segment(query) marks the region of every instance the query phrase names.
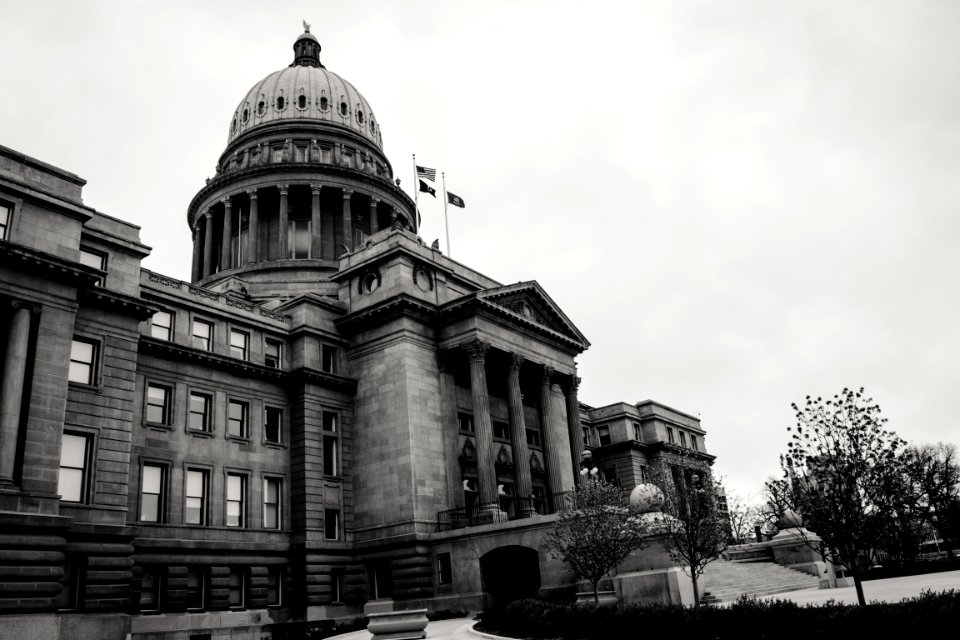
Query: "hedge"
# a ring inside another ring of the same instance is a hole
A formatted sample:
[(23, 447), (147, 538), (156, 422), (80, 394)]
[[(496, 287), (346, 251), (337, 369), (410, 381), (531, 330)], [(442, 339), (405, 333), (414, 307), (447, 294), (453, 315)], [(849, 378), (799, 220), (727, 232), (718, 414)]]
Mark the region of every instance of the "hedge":
[(742, 640), (762, 639), (781, 640), (820, 638), (866, 638), (910, 637), (924, 629), (960, 629), (960, 591), (951, 590), (939, 593), (925, 592), (919, 596), (896, 603), (871, 604), (865, 607), (841, 604), (832, 601), (819, 605), (810, 604), (802, 606), (788, 600), (759, 600), (743, 598), (728, 606), (705, 606), (693, 608), (676, 605), (560, 605), (539, 600), (519, 600), (502, 609), (487, 611), (481, 614), (478, 630), (515, 638), (572, 640), (634, 640), (647, 637), (670, 637)]

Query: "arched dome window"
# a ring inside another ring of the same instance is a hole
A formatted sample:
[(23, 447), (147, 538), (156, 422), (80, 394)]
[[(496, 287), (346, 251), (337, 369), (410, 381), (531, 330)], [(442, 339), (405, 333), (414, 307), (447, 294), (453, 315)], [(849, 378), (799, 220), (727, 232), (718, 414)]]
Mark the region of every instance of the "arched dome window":
[(266, 104), (263, 96), (261, 93), (261, 98), (257, 106), (257, 115), (262, 116), (266, 113)]
[(247, 123), (249, 119), (249, 109), (245, 107), (242, 113), (242, 119), (243, 125)]
[(344, 117), (348, 116), (348, 106), (346, 102), (345, 101), (341, 101), (340, 106), (340, 115)]
[(237, 119), (238, 118), (234, 117), (231, 128), (231, 133), (235, 133), (237, 128)]
[(279, 111), (283, 111), (286, 107), (285, 98), (281, 95), (276, 98), (276, 109)]
[(327, 111), (329, 108), (329, 102), (327, 97), (325, 96), (321, 96), (320, 101), (319, 107), (321, 111)]
[(298, 97), (297, 104), (297, 108), (302, 111), (306, 109), (307, 105), (307, 99), (305, 95), (301, 92)]
[(363, 125), (364, 121), (364, 115), (362, 110), (358, 110), (357, 113), (357, 120), (360, 125)]

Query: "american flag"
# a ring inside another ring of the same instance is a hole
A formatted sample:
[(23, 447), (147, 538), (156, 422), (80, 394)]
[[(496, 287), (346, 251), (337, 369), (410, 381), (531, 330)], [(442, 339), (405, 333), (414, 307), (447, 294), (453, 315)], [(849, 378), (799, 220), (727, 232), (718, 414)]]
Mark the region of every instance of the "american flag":
[(422, 177), (430, 180), (435, 182), (436, 178), (436, 169), (431, 168), (427, 168), (422, 166), (417, 165), (416, 169), (418, 177)]

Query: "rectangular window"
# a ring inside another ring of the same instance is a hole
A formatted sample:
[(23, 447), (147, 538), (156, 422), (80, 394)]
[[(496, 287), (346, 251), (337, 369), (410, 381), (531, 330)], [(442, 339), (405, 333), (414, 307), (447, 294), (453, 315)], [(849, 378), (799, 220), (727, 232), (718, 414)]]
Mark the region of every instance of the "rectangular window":
[(450, 553), (439, 553), (437, 556), (437, 566), (438, 584), (444, 585), (452, 583), (452, 566)]
[(328, 345), (322, 345), (322, 371), (329, 373), (337, 373), (338, 348)]
[(204, 320), (194, 319), (192, 323), (192, 343), (194, 347), (207, 351), (211, 350), (213, 334), (213, 324)]
[(241, 609), (244, 607), (245, 585), (245, 575), (243, 570), (239, 568), (231, 568), (229, 573), (228, 592), (228, 600), (230, 609)]
[(608, 425), (604, 425), (597, 428), (599, 446), (609, 445), (611, 442), (610, 430)]
[(75, 383), (91, 385), (95, 383), (95, 379), (98, 351), (98, 344), (91, 341), (79, 339), (73, 339), (71, 346), (71, 350), (68, 380)]
[(526, 434), (527, 444), (531, 446), (537, 447), (541, 447), (541, 435), (539, 430), (535, 428), (526, 428)]
[(458, 430), (463, 432), (472, 433), (474, 432), (474, 428), (472, 415), (464, 412), (457, 412)]
[(140, 611), (144, 613), (157, 612), (160, 610), (160, 598), (162, 578), (162, 573), (160, 569), (152, 567), (148, 567), (143, 569), (141, 580), (141, 585), (139, 605)]
[(509, 427), (508, 423), (502, 421), (492, 420), (493, 433), (493, 437), (499, 439), (509, 439)]
[(245, 332), (234, 329), (230, 331), (230, 350), (231, 356), (240, 359), (247, 360), (248, 355), (249, 335)]
[(278, 369), (282, 368), (282, 343), (269, 339), (265, 339), (264, 356), (264, 362), (265, 366)]
[(234, 400), (230, 400), (228, 404), (228, 426), (227, 435), (231, 437), (244, 438), (248, 438), (248, 421), (249, 405), (245, 402)]
[(151, 320), (151, 337), (168, 341), (172, 338), (173, 314), (165, 311), (157, 311), (153, 316)]
[(60, 581), (62, 589), (57, 600), (57, 610), (75, 610), (82, 607), (85, 573), (84, 569), (85, 559), (69, 553), (64, 560), (64, 574)]
[(208, 471), (199, 469), (188, 469), (186, 473), (185, 486), (185, 507), (184, 518), (185, 524), (196, 525), (207, 525), (207, 517)]
[(141, 479), (141, 491), (140, 522), (163, 522), (166, 475), (166, 468), (160, 465), (147, 463), (143, 465)]
[(189, 569), (187, 573), (186, 590), (186, 607), (188, 611), (202, 611), (205, 605), (206, 585), (205, 574), (202, 569), (194, 567)]
[[(80, 263), (86, 266), (92, 267), (99, 270), (104, 271), (106, 270), (106, 263), (107, 257), (104, 253), (81, 248), (80, 251)], [(103, 286), (103, 278), (99, 278), (94, 284), (94, 286)]]
[(322, 439), (323, 461), (323, 474), (330, 476), (339, 476), (339, 444), (337, 434), (338, 413), (324, 411), (322, 416), (324, 434)]
[(337, 509), (324, 509), (324, 536), (326, 540), (340, 540), (340, 511)]
[(582, 427), (582, 441), (583, 445), (589, 446), (591, 444), (590, 439), (590, 430), (586, 427)]
[(616, 467), (610, 467), (602, 469), (602, 472), (605, 480), (610, 483), (620, 486), (620, 482), (619, 478), (617, 474)]
[(691, 446), (693, 450), (698, 451), (699, 451), (698, 443), (697, 438), (695, 435), (691, 435)]
[(532, 495), (534, 504), (534, 508), (537, 514), (546, 514), (546, 494), (545, 487), (538, 485), (532, 485)]
[(333, 603), (339, 603), (343, 602), (345, 570), (341, 569), (334, 569), (331, 571), (332, 583), (332, 592), (331, 597)]
[(88, 434), (63, 432), (58, 485), (58, 492), (61, 496), (61, 501), (80, 503), (85, 502), (89, 487), (89, 482), (92, 441), (92, 436)]
[(666, 427), (668, 442), (672, 444), (675, 442), (673, 429), (670, 427)]
[(681, 446), (685, 448), (687, 447), (687, 440), (686, 433), (682, 431), (679, 432), (680, 442)]
[(282, 442), (282, 433), (283, 413), (282, 409), (274, 407), (265, 407), (264, 424), (264, 438), (267, 443), (273, 443), (277, 444)]
[(226, 519), (226, 526), (231, 527), (245, 527), (245, 520), (246, 482), (246, 476), (238, 474), (228, 473), (227, 478)]
[(191, 392), (190, 395), (188, 421), (188, 429), (207, 432), (212, 431), (211, 411), (212, 401), (211, 395), (197, 392)]
[(639, 442), (642, 441), (641, 432), (641, 427), (639, 423), (636, 422), (632, 423), (633, 428), (634, 440)]
[[(281, 606), (282, 602), (283, 569), (279, 567), (269, 567), (267, 577), (267, 605), (271, 607)], [(337, 586), (334, 584), (334, 588)]]
[(171, 405), (172, 389), (161, 385), (150, 383), (147, 387), (147, 406), (146, 419), (148, 423), (161, 424), (170, 424), (170, 409)]
[(303, 259), (310, 258), (311, 238), (310, 226), (311, 220), (288, 220), (288, 245), (289, 257), (296, 259)]
[(0, 202), (0, 240), (8, 240), (8, 230), (12, 216), (13, 207), (4, 202)]
[(264, 478), (263, 487), (263, 526), (267, 529), (277, 529), (281, 528), (281, 491), (282, 487), (281, 480), (277, 478)]

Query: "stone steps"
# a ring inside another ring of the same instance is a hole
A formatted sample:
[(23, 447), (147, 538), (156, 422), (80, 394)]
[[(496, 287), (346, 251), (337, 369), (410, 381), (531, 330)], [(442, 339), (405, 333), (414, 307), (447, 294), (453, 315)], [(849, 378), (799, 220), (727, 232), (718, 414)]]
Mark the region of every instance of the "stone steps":
[(735, 600), (742, 595), (755, 596), (763, 596), (797, 590), (815, 588), (819, 587), (819, 581), (816, 577), (769, 562), (764, 562), (754, 558), (744, 561), (733, 561), (719, 560), (707, 566), (702, 577), (703, 602), (725, 602)]

